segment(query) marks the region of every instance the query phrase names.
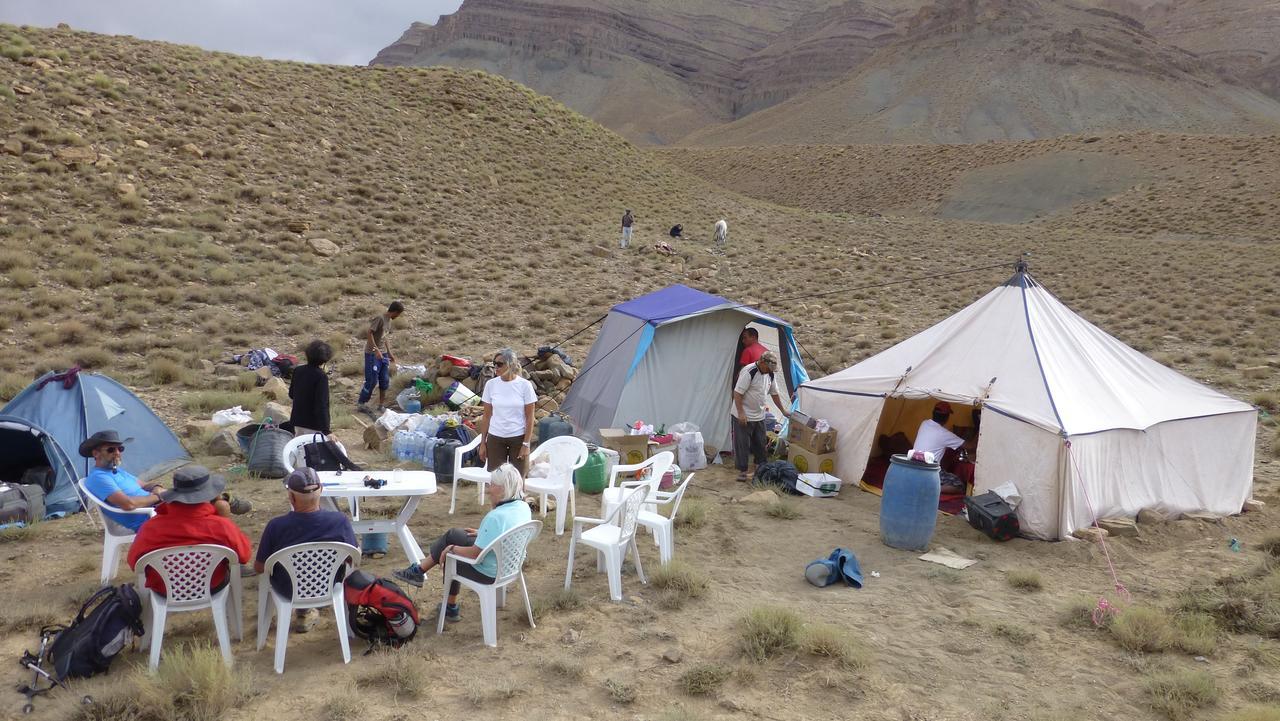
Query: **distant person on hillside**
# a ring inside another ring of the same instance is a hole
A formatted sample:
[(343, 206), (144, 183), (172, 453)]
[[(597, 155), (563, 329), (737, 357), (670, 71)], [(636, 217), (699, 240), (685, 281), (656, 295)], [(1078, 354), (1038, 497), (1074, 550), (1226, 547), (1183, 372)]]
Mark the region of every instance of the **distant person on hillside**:
[(620, 247), (624, 249), (629, 247), (632, 236), (634, 218), (630, 209), (625, 211), (621, 221), (622, 229), (622, 235)]
[(670, 237), (683, 239), (682, 233), (683, 231), (683, 226), (680, 224), (676, 224), (670, 229), (669, 233)]
[(715, 224), (714, 237), (716, 245), (722, 247), (727, 243), (727, 232), (728, 234), (727, 222), (725, 219), (721, 219)]
[(389, 346), (391, 322), (403, 313), (404, 307), (400, 301), (392, 301), (385, 312), (371, 319), (364, 335), (365, 344), (364, 369), (365, 380), (359, 396), (357, 409), (363, 412), (369, 412), (368, 402), (371, 398), (374, 386), (378, 387), (378, 408), (383, 409), (386, 404), (386, 392), (390, 384), (390, 364), (395, 361)]
[(329, 396), (329, 379), (323, 366), (334, 356), (330, 345), (320, 340), (314, 340), (303, 350), (307, 362), (293, 371), (289, 391), (289, 395), (293, 402), (289, 421), (295, 436), (321, 434), (332, 440), (330, 421)]

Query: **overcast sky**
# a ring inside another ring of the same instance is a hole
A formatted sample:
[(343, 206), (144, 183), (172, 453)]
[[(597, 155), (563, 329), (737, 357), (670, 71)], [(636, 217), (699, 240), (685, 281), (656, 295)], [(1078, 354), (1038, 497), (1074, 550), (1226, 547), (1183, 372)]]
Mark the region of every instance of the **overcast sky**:
[(194, 45), (208, 49), (269, 58), (341, 64), (366, 64), (379, 50), (395, 41), (415, 21), (434, 23), (440, 15), (455, 12), (462, 0), (0, 0), (0, 22), (47, 26), (64, 22), (77, 29)]

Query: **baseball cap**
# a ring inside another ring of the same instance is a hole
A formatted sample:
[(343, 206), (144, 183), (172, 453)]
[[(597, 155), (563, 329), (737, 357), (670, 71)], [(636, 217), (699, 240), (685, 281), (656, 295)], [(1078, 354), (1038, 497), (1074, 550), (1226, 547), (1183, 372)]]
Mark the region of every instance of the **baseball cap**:
[(934, 411), (936, 412), (948, 414), (952, 413), (952, 407), (948, 402), (944, 401), (940, 401), (934, 405)]
[(307, 467), (302, 467), (294, 470), (287, 477), (285, 483), (286, 487), (291, 491), (306, 494), (317, 491), (322, 487), (318, 475), (314, 469)]

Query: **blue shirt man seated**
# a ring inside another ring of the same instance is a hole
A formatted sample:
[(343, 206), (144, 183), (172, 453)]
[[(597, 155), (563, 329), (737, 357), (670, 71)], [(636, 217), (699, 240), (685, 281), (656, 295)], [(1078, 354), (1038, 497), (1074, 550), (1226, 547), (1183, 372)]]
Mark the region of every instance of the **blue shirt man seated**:
[[(270, 520), (264, 529), (258, 547), (254, 567), (257, 573), (264, 572), (266, 559), (282, 549), (299, 544), (317, 542), (341, 542), (355, 546), (357, 542), (350, 520), (341, 512), (322, 509), (321, 504), (321, 484), (314, 469), (302, 466), (290, 473), (286, 480), (291, 511)], [(292, 598), (292, 583), (286, 570), (277, 564), (270, 577), (271, 588), (284, 597)], [(316, 609), (298, 610), (293, 626), (294, 632), (305, 632), (313, 626), (318, 613)], [(337, 581), (342, 581), (345, 569), (339, 569)]]
[[(79, 446), (79, 454), (86, 458), (93, 458), (95, 465), (86, 478), (84, 484), (89, 493), (113, 507), (126, 511), (155, 506), (161, 502), (160, 494), (164, 488), (159, 483), (140, 484), (136, 477), (119, 467), (127, 443), (132, 442), (132, 438), (121, 439), (120, 435), (113, 430), (95, 432)], [(107, 518), (128, 529), (136, 532), (149, 517), (143, 514), (122, 513), (104, 510), (104, 514)]]

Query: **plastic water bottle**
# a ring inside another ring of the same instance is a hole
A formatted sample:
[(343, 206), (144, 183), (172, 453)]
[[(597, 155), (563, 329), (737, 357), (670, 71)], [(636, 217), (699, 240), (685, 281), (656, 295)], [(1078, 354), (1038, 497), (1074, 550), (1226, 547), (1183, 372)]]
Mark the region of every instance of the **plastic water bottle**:
[(427, 436), (425, 443), (424, 452), (422, 460), (423, 470), (434, 471), (434, 449), (439, 439), (432, 436)]
[(392, 445), (393, 454), (397, 460), (405, 460), (407, 457), (407, 451), (408, 431), (397, 431), (393, 437), (393, 447)]

